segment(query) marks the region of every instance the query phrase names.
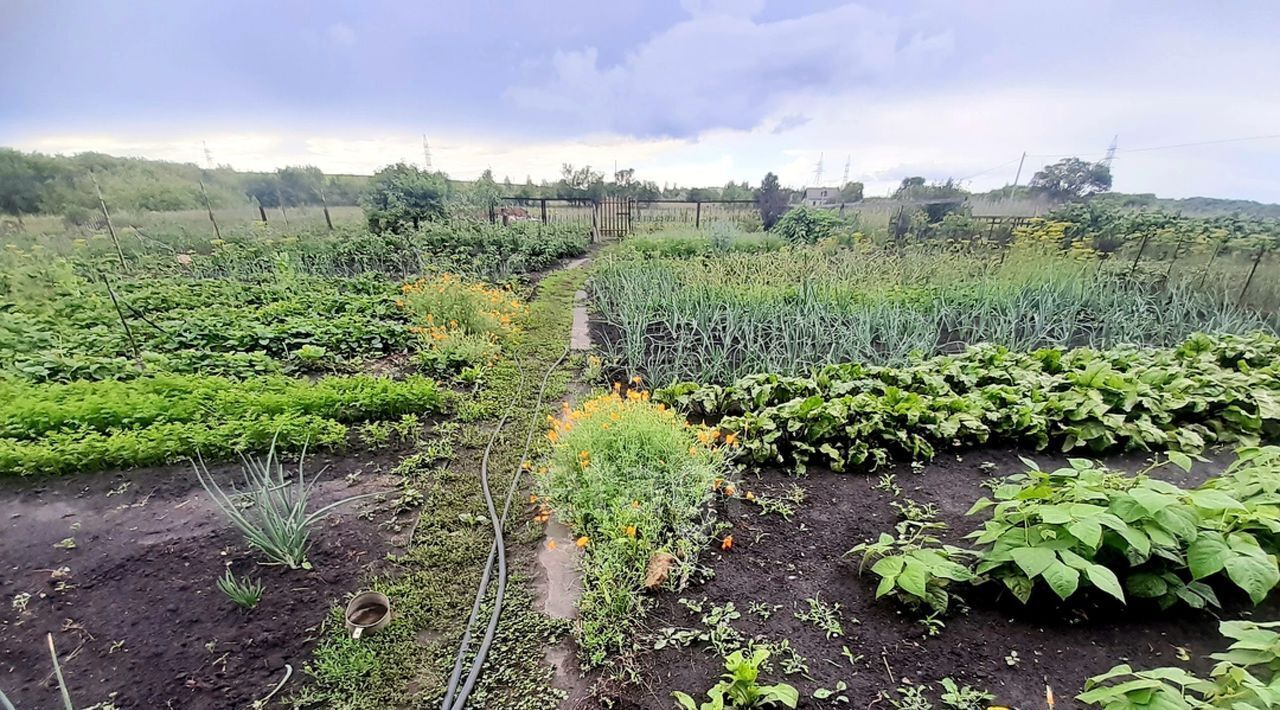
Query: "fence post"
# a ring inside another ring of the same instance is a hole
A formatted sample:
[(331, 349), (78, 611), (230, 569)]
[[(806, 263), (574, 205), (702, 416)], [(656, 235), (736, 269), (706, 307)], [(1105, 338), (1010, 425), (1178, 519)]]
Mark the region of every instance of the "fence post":
[(212, 210), (206, 187), (204, 182), (201, 179), (199, 182), (209, 218), (214, 228), (216, 238), (220, 240), (222, 239), (219, 228)]
[(259, 199), (255, 197), (255, 202), (257, 206), (260, 216), (261, 222), (266, 223), (268, 222), (267, 215), (263, 206)]
[(322, 201), (323, 211), (325, 217), (328, 230), (330, 232), (334, 231), (334, 227), (331, 218), (325, 194), (322, 188), (318, 191)]
[(99, 202), (100, 207), (108, 228), (109, 233), (115, 247), (122, 270), (127, 270), (127, 264), (118, 237), (116, 233), (106, 204), (99, 185), (94, 175), (91, 171), (89, 175), (94, 185)]
[(1150, 232), (1144, 234), (1143, 238), (1140, 244), (1140, 247), (1131, 266), (1128, 276), (1132, 277), (1136, 270), (1136, 268), (1143, 253), (1150, 237)]
[(1184, 234), (1180, 233), (1179, 238), (1175, 246), (1175, 249), (1165, 276), (1166, 281), (1170, 278), (1173, 266), (1177, 259), (1183, 243), (1184, 238)]
[(1239, 296), (1237, 304), (1238, 306), (1242, 305), (1245, 297), (1258, 268), (1260, 262), (1267, 250), (1260, 247), (1249, 274)]
[(695, 201), (695, 229), (700, 228), (701, 206), (701, 201)]
[(1217, 245), (1198, 283), (1197, 288), (1203, 287), (1203, 285), (1214, 263), (1227, 242), (1227, 238), (1225, 236)]
[(600, 225), (601, 207), (602, 203), (592, 199), (592, 243), (598, 243), (600, 240)]

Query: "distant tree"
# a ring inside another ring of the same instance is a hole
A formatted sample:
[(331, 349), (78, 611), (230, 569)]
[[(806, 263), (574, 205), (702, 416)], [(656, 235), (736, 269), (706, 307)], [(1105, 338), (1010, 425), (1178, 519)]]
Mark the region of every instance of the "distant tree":
[(487, 218), (496, 209), (500, 202), (501, 193), (495, 180), (491, 169), (486, 168), (472, 186), (467, 196), (467, 201), (473, 206), (483, 211)]
[(34, 214), (40, 210), (47, 183), (53, 176), (53, 166), (38, 155), (27, 155), (15, 150), (7, 149), (0, 149), (0, 212), (16, 215), (21, 225), (23, 214)]
[(592, 170), (589, 165), (576, 170), (572, 164), (566, 163), (562, 165), (562, 176), (555, 186), (555, 197), (564, 198), (592, 199), (597, 200), (603, 197), (606, 191), (603, 174)]
[(740, 185), (730, 180), (721, 191), (722, 200), (747, 200), (752, 199), (753, 195), (748, 183), (744, 182)]
[(449, 194), (449, 185), (444, 173), (423, 171), (414, 166), (401, 162), (384, 167), (372, 176), (367, 190), (361, 201), (370, 227), (374, 232), (401, 231), (408, 227), (417, 229), (421, 222), (441, 218), (446, 215), (446, 200)]
[(324, 185), (325, 177), (323, 173), (319, 168), (312, 166), (292, 166), (278, 169), (275, 176), (281, 199), (286, 205), (291, 206), (306, 204), (315, 204), (320, 202), (320, 192)]
[(636, 186), (635, 193), (635, 199), (643, 201), (649, 201), (661, 199), (661, 190), (655, 181), (642, 181)]
[(924, 177), (917, 176), (903, 178), (899, 187), (892, 196), (896, 199), (909, 199), (915, 197), (920, 190), (926, 186), (926, 181)]
[(715, 188), (690, 188), (687, 193), (686, 198), (688, 200), (698, 202), (715, 200), (720, 199), (718, 192)]
[(1072, 157), (1047, 166), (1033, 176), (1030, 185), (1033, 190), (1041, 192), (1055, 199), (1072, 199), (1108, 191), (1113, 183), (1109, 167), (1101, 162), (1093, 163)]
[(862, 200), (864, 196), (864, 184), (861, 182), (847, 182), (841, 189), (839, 193), (839, 202), (857, 202)]
[(756, 197), (756, 203), (759, 210), (763, 227), (767, 230), (772, 228), (786, 210), (788, 199), (781, 188), (777, 176), (771, 172), (765, 175)]

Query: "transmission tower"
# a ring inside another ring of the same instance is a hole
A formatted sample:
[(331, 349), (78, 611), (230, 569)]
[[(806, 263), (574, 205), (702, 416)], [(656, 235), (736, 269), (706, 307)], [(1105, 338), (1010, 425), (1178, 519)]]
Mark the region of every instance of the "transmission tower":
[(846, 160), (844, 167), (841, 184), (841, 188), (849, 183), (849, 177), (851, 162), (851, 155), (847, 155)]
[(821, 153), (815, 167), (814, 178), (814, 186), (819, 186), (821, 185), (823, 170), (823, 154)]
[(207, 142), (202, 140), (203, 151), (205, 156), (206, 162), (206, 167), (210, 169), (214, 167), (212, 156), (210, 151), (207, 145)]
[(1101, 162), (1105, 166), (1109, 167), (1117, 150), (1118, 142), (1118, 134), (1117, 134), (1109, 146), (1104, 158)]
[(432, 159), (429, 144), (426, 135), (423, 133), (422, 139), (424, 159), (424, 169), (432, 169)]

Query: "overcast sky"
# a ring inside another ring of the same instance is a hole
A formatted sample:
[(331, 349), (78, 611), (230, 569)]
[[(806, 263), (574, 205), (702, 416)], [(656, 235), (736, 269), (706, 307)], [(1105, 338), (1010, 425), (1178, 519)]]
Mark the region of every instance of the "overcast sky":
[(428, 135), (435, 167), (466, 180), (488, 167), (514, 181), (555, 179), (562, 163), (635, 168), (638, 177), (688, 186), (759, 179), (772, 169), (790, 186), (813, 185), (820, 155), (823, 184), (838, 185), (844, 173), (881, 195), (905, 175), (963, 179), (975, 190), (1011, 183), (1023, 150), (1030, 154), (1022, 178), (1064, 153), (1099, 160), (1116, 134), (1120, 145), (1113, 165), (1116, 189), (1173, 196), (1208, 195), (1280, 202), (1280, 138), (1150, 150), (1176, 144), (1280, 135), (1280, 3), (1274, 0), (1062, 2), (901, 0), (854, 3), (819, 0), (607, 0), (396, 2), (313, 0), (102, 1), (0, 0), (0, 145), (50, 152), (97, 151), (205, 163), (203, 140), (217, 163), (250, 170), (311, 163), (327, 171), (367, 173), (396, 160), (422, 163), (422, 133)]

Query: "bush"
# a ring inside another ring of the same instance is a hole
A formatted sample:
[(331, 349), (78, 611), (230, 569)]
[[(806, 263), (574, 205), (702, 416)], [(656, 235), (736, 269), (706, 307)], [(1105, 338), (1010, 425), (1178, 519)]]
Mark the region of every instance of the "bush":
[(418, 359), (431, 369), (445, 371), (488, 362), (498, 353), (499, 347), (520, 332), (518, 321), (527, 315), (528, 307), (507, 290), (489, 287), (478, 283), (469, 283), (454, 275), (447, 273), (435, 277), (420, 279), (402, 286), (403, 295), (395, 302), (410, 313), (416, 325), (410, 327), (410, 331), (418, 335), (424, 345)]
[(796, 206), (787, 211), (777, 222), (770, 231), (793, 244), (812, 244), (833, 236), (849, 224), (832, 210), (802, 206)]
[(598, 396), (554, 419), (548, 436), (553, 443), (548, 469), (537, 484), (548, 510), (554, 510), (576, 534), (585, 550), (583, 593), (580, 603), (580, 641), (583, 656), (594, 664), (602, 664), (609, 654), (627, 646), (628, 634), (642, 617), (646, 570), (657, 554), (671, 555), (675, 568), (670, 577), (677, 586), (686, 580), (697, 551), (705, 541), (706, 504), (723, 469), (723, 450), (713, 445), (715, 433), (685, 423), (671, 409), (650, 402), (647, 394), (630, 389), (624, 397), (616, 393)]

